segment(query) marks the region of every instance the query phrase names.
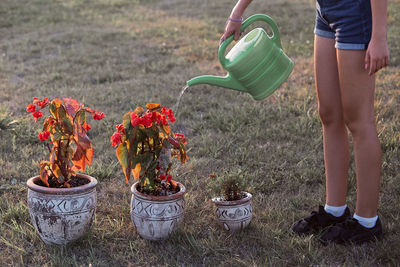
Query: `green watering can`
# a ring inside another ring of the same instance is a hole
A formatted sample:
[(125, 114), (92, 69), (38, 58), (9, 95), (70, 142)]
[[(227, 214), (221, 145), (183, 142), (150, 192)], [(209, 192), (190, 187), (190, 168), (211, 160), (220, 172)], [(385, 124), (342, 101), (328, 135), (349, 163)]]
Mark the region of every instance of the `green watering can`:
[(256, 21), (264, 21), (270, 26), (273, 32), (272, 38), (261, 28), (255, 28), (243, 37), (228, 53), (225, 58), (225, 52), (227, 47), (233, 40), (233, 35), (229, 37), (219, 46), (218, 57), (222, 67), (228, 71), (227, 75), (223, 77), (209, 75), (199, 76), (187, 81), (187, 86), (192, 86), (198, 84), (209, 84), (245, 92), (250, 93), (255, 100), (261, 100), (272, 94), (287, 78), (293, 70), (293, 63), (289, 57), (283, 52), (278, 28), (275, 22), (269, 16), (262, 14), (255, 14), (244, 21), (241, 27), (241, 32), (251, 24)]

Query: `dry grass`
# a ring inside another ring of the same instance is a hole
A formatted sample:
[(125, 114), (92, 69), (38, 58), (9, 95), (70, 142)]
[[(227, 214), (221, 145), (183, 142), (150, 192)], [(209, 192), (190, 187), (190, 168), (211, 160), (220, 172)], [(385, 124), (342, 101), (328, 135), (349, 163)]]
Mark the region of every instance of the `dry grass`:
[[(190, 163), (175, 169), (176, 179), (184, 183), (187, 189), (185, 219), (180, 229), (168, 240), (161, 242), (148, 242), (139, 237), (131, 223), (129, 213), (130, 191), (124, 180), (109, 139), (123, 114), (147, 102), (157, 102), (172, 107), (186, 80), (201, 74), (224, 75), (216, 57), (218, 40), (232, 5), (231, 0), (135, 0), (75, 0), (61, 1), (39, 0), (2, 0), (0, 6), (0, 197), (0, 263), (11, 266), (95, 266), (149, 265), (224, 266), (372, 265), (397, 265), (400, 260), (399, 216), (400, 192), (400, 114), (400, 74), (399, 1), (389, 1), (389, 39), (392, 64), (378, 75), (376, 109), (379, 134), (384, 152), (383, 174), (379, 214), (382, 218), (386, 235), (383, 241), (358, 247), (344, 246), (322, 247), (315, 237), (300, 238), (291, 233), (290, 228), (293, 222), (324, 201), (324, 173), (320, 124), (316, 110), (312, 64), (313, 0), (254, 1), (245, 15), (264, 12), (275, 18), (281, 31), (284, 49), (295, 62), (295, 69), (286, 83), (270, 98), (257, 103), (249, 95), (210, 86), (197, 86), (189, 89), (183, 98), (174, 128), (188, 136)], [(66, 247), (45, 246), (33, 229), (27, 209), (25, 180), (38, 173), (37, 163), (48, 155), (36, 136), (39, 130), (25, 114), (24, 108), (34, 97), (72, 97), (106, 113), (107, 117), (100, 123), (93, 124), (91, 135), (95, 151), (95, 160), (87, 173), (99, 179), (96, 219), (90, 232), (81, 240)], [(210, 173), (218, 175), (229, 169), (243, 169), (250, 181), (248, 186), (254, 196), (254, 219), (246, 231), (230, 236), (218, 227), (207, 187)], [(354, 211), (355, 195), (354, 167), (350, 172), (348, 204)]]

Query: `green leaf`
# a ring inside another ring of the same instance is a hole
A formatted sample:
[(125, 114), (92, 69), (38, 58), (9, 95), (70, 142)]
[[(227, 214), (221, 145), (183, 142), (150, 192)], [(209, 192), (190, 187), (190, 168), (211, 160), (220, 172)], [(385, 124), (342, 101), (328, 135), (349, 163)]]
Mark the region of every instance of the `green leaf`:
[(55, 118), (57, 118), (57, 107), (54, 101), (53, 101), (50, 106), (49, 109), (51, 115)]
[(128, 131), (131, 126), (131, 116), (132, 112), (130, 112), (126, 113), (123, 117), (123, 125), (125, 129), (125, 132), (127, 129)]
[(73, 132), (73, 125), (71, 121), (68, 117), (65, 117), (62, 121), (62, 126), (65, 132), (69, 134), (72, 134)]
[(63, 137), (63, 133), (62, 133), (58, 131), (54, 133), (53, 136), (53, 141), (57, 141), (61, 139)]
[(78, 124), (83, 125), (86, 123), (86, 114), (85, 110), (81, 109), (82, 110), (79, 110), (76, 114), (74, 119), (76, 123), (80, 123)]
[(64, 106), (61, 105), (56, 109), (57, 119), (62, 120), (67, 117), (67, 113), (64, 107)]

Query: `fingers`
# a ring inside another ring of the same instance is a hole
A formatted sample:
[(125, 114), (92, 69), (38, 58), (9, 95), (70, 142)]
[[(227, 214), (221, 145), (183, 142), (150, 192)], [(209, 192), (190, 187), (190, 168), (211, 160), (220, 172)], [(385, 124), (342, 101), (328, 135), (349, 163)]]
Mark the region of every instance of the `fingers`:
[(365, 67), (364, 65), (365, 70), (368, 70), (370, 66), (370, 55), (368, 50), (367, 50), (364, 61), (365, 61)]
[(375, 58), (371, 57), (371, 55), (368, 50), (365, 56), (365, 65), (364, 67), (367, 71), (368, 69), (368, 75), (372, 75), (379, 71), (379, 70), (388, 66), (389, 64), (389, 58), (390, 57), (386, 56), (382, 58)]
[(240, 39), (241, 34), (240, 31), (235, 31), (234, 36), (234, 40), (236, 40), (236, 41)]

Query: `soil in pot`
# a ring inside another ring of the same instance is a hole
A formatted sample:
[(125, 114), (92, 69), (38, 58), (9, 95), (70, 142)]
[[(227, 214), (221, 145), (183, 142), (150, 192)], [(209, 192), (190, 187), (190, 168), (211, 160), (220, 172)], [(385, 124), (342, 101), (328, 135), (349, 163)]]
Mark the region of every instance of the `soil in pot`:
[(225, 195), (221, 196), (215, 197), (215, 200), (220, 201), (235, 201), (243, 199), (247, 197), (247, 194), (245, 192), (241, 192), (241, 193), (232, 197), (230, 195), (229, 197)]
[(160, 183), (155, 190), (147, 190), (139, 185), (137, 187), (137, 191), (143, 194), (154, 196), (167, 196), (175, 194), (179, 192), (180, 191), (180, 187), (176, 183), (171, 181), (173, 183), (167, 182), (169, 183)]
[[(90, 183), (90, 180), (86, 179), (87, 178), (82, 178), (75, 176), (71, 177), (71, 178), (69, 183), (71, 187), (76, 187), (84, 185)], [(63, 188), (65, 187), (60, 187), (60, 185), (55, 182), (54, 179), (49, 179), (49, 187), (52, 188)], [(34, 183), (40, 186), (47, 187), (40, 179), (37, 181)]]

